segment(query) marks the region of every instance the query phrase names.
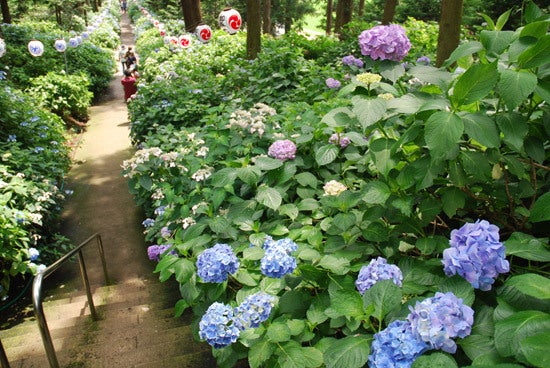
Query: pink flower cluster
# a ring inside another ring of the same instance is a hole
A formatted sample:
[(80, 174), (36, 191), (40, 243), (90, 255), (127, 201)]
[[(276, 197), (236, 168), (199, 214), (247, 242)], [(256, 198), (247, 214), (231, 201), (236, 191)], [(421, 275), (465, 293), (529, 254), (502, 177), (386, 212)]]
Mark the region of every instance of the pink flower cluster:
[(288, 140), (277, 140), (269, 147), (268, 151), (268, 155), (274, 158), (284, 161), (288, 159), (294, 159), (296, 154), (296, 145), (292, 141)]
[(411, 47), (411, 43), (407, 37), (405, 29), (401, 26), (396, 24), (392, 24), (388, 25), (380, 25), (364, 31), (359, 36), (359, 44), (363, 55), (369, 56), (374, 60), (378, 59), (383, 60), (401, 61), (407, 54)]

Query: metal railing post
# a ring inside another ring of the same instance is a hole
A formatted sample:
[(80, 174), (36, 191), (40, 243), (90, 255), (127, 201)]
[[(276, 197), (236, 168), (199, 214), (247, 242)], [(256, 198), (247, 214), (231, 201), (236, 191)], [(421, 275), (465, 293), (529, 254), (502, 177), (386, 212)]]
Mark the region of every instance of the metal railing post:
[(1, 341), (0, 339), (0, 367), (3, 368), (10, 368), (10, 367), (5, 351)]
[(110, 285), (111, 283), (108, 274), (105, 255), (102, 240), (100, 234), (97, 234), (96, 240), (98, 248), (98, 250), (102, 264), (104, 275), (106, 285)]
[(40, 271), (35, 277), (33, 283), (33, 301), (35, 313), (39, 329), (48, 360), (51, 368), (59, 368), (59, 364), (56, 355), (55, 350), (51, 336), (49, 330), (43, 309), (42, 303), (41, 292), (41, 286), (44, 273)]
[(80, 267), (81, 275), (82, 280), (86, 290), (86, 293), (90, 311), (92, 319), (97, 322), (98, 318), (95, 308), (92, 295), (91, 293), (90, 286), (86, 270), (86, 268), (83, 256), (81, 249), (78, 253), (78, 258)]

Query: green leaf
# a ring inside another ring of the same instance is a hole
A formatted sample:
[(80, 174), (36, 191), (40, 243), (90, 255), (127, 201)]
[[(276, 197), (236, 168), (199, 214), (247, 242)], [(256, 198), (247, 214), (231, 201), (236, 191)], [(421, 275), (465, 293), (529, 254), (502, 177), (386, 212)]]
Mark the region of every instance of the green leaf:
[(348, 259), (344, 258), (339, 258), (335, 256), (331, 255), (324, 255), (319, 262), (319, 267), (321, 267), (332, 272), (333, 273), (339, 275), (345, 275), (349, 271), (350, 263)]
[(548, 348), (550, 345), (550, 331), (544, 331), (531, 336), (526, 337), (520, 341), (520, 350), (522, 354), (531, 365), (542, 368), (550, 367), (550, 354), (548, 354)]
[(354, 317), (359, 317), (363, 315), (363, 302), (360, 294), (355, 290), (336, 290), (329, 293), (331, 302), (330, 307), (331, 311), (331, 315), (335, 314), (339, 316)]
[(248, 355), (248, 361), (251, 367), (252, 368), (258, 368), (267, 360), (272, 356), (274, 349), (276, 345), (272, 343), (266, 339), (260, 339), (259, 342), (251, 346)]
[(516, 71), (511, 69), (507, 69), (502, 72), (498, 86), (501, 92), (500, 94), (509, 110), (512, 110), (521, 103), (534, 91), (537, 84), (537, 76), (529, 71), (523, 70)]
[(549, 25), (549, 21), (538, 21), (532, 23), (526, 24), (521, 30), (519, 37), (521, 38), (526, 37), (533, 38), (537, 40), (547, 34)]
[(315, 160), (319, 166), (323, 166), (328, 164), (332, 162), (337, 158), (339, 151), (338, 147), (332, 144), (328, 144), (320, 147), (316, 150), (315, 155)]
[(526, 5), (525, 12), (524, 17), (525, 15), (525, 20), (527, 23), (531, 23), (537, 19), (543, 14), (540, 8), (532, 1), (528, 1)]
[(499, 75), (496, 62), (489, 64), (474, 64), (459, 77), (454, 87), (452, 99), (455, 103), (455, 106), (462, 106), (471, 104), (480, 100), (489, 94), (493, 89), (498, 80)]
[(289, 217), (291, 220), (295, 220), (298, 216), (299, 215), (299, 211), (298, 207), (294, 204), (293, 203), (289, 203), (287, 204), (281, 205), (278, 210), (281, 215), (285, 215)]
[(527, 337), (532, 336), (538, 333), (546, 332), (550, 330), (550, 314), (538, 311), (522, 311), (514, 314), (509, 317), (495, 323), (495, 345), (499, 354), (505, 357), (514, 357), (522, 361), (520, 341)]
[(249, 272), (249, 271), (243, 268), (239, 268), (236, 273), (233, 276), (240, 284), (253, 287), (258, 285), (258, 281), (252, 277), (252, 276)]
[(181, 299), (177, 301), (174, 307), (174, 316), (177, 318), (181, 317), (182, 315), (189, 306), (190, 308), (190, 305), (183, 299)]
[(523, 142), (528, 132), (528, 127), (527, 123), (524, 118), (520, 114), (514, 113), (510, 113), (506, 114), (498, 114), (496, 121), (503, 135), (503, 141), (513, 149), (519, 152), (523, 152)]
[(315, 189), (317, 187), (318, 183), (318, 179), (312, 173), (308, 172), (301, 172), (295, 176), (296, 181), (301, 185), (304, 186), (308, 186)]
[(322, 354), (318, 349), (311, 347), (302, 347), (297, 341), (288, 341), (287, 343), (279, 346), (280, 351), (274, 353), (278, 356), (278, 367), (299, 368), (317, 368), (323, 364)]
[(492, 167), (484, 153), (473, 151), (461, 151), (459, 155), (459, 159), (466, 173), (477, 182), (486, 182), (491, 180)]
[(353, 96), (352, 101), (353, 106), (352, 109), (356, 115), (364, 131), (369, 127), (374, 124), (381, 119), (384, 115), (386, 111), (386, 101), (380, 98), (373, 99), (369, 99), (358, 96)]
[(466, 354), (472, 361), (478, 357), (483, 355), (496, 353), (496, 350), (494, 346), (493, 338), (490, 336), (480, 335), (476, 335), (472, 334), (459, 341), (459, 344)]
[(491, 31), (483, 30), (480, 34), (480, 40), (489, 53), (500, 54), (508, 47), (512, 40), (516, 32), (510, 31)]
[(259, 260), (265, 255), (265, 250), (260, 247), (254, 246), (250, 246), (252, 247), (248, 247), (243, 250), (243, 259), (246, 260), (250, 260), (254, 261)]
[(330, 344), (328, 348), (323, 354), (325, 363), (327, 368), (360, 368), (366, 365), (370, 351), (370, 346), (371, 338), (361, 335), (357, 335), (353, 336), (350, 336), (337, 340)]
[(539, 222), (546, 221), (550, 220), (550, 192), (546, 192), (546, 193), (539, 197), (534, 204), (530, 214), (529, 220), (532, 222)]
[(313, 198), (306, 198), (297, 204), (298, 209), (301, 211), (314, 211), (318, 209), (320, 205), (318, 201)]
[(496, 23), (496, 29), (500, 31), (500, 29), (501, 31), (508, 20), (512, 9), (509, 9), (509, 10), (499, 16)]
[(483, 50), (483, 46), (480, 42), (474, 41), (469, 42), (460, 45), (453, 51), (448, 59), (444, 62), (443, 66), (446, 67), (450, 66), (458, 60), (466, 56), (469, 56), (482, 50)]
[(429, 355), (422, 355), (417, 358), (413, 363), (411, 368), (457, 368), (458, 366), (456, 362), (450, 355), (440, 352), (436, 352)]
[(442, 90), (446, 90), (449, 83), (451, 79), (451, 74), (445, 70), (436, 68), (431, 66), (426, 66), (418, 65), (410, 68), (408, 73), (417, 78), (423, 82), (428, 83), (439, 86)]
[(458, 209), (464, 208), (466, 198), (466, 194), (461, 190), (455, 187), (448, 187), (444, 189), (443, 194), (441, 198), (442, 200), (443, 209), (447, 216), (451, 219), (455, 214)]
[(550, 299), (550, 280), (543, 276), (536, 274), (530, 273), (518, 275), (512, 277), (506, 281), (505, 286), (513, 287), (517, 289), (521, 292), (525, 294), (541, 300), (546, 300)]
[(385, 78), (392, 81), (394, 83), (402, 76), (405, 74), (405, 69), (400, 62), (395, 62), (387, 60), (383, 60), (379, 65), (380, 74)]
[(530, 47), (521, 53), (518, 58), (518, 62), (520, 67), (525, 69), (530, 68), (534, 68), (542, 65), (549, 62), (548, 61), (550, 58), (550, 35), (545, 35), (538, 40), (536, 44)]
[(500, 139), (499, 132), (494, 121), (489, 117), (481, 113), (470, 113), (461, 116), (464, 123), (465, 132), (468, 136), (484, 146), (490, 148), (498, 147), (500, 144)]
[(550, 250), (548, 247), (548, 238), (538, 239), (530, 235), (518, 232), (514, 232), (505, 242), (506, 254), (508, 256), (512, 255), (529, 260), (544, 262), (550, 262)]
[(176, 280), (181, 284), (187, 283), (193, 275), (195, 271), (195, 266), (193, 262), (187, 259), (183, 258), (178, 258), (178, 261), (173, 264), (174, 271)]
[(286, 323), (280, 322), (274, 322), (268, 326), (267, 331), (267, 336), (271, 342), (284, 342), (289, 340), (291, 336), (289, 328)]
[(401, 307), (402, 292), (401, 288), (394, 283), (393, 280), (383, 280), (375, 283), (372, 287), (365, 291), (363, 298), (364, 307), (366, 308), (371, 305), (373, 305), (375, 309), (372, 315), (380, 321), (382, 321), (388, 313)]
[(368, 204), (384, 204), (391, 194), (391, 190), (384, 182), (378, 181), (369, 181), (366, 185), (363, 191), (363, 195), (362, 200)]
[(474, 289), (472, 285), (468, 281), (461, 277), (457, 275), (451, 277), (447, 277), (441, 285), (440, 284), (438, 290), (444, 293), (451, 292), (458, 297), (463, 299), (465, 305), (471, 306), (475, 299)]
[(261, 171), (255, 166), (245, 166), (247, 167), (242, 167), (237, 169), (237, 174), (238, 178), (242, 180), (244, 182), (249, 185), (254, 186), (257, 184), (258, 180), (261, 175)]
[(237, 176), (237, 171), (233, 168), (224, 168), (217, 171), (210, 176), (210, 181), (214, 187), (223, 187), (227, 185), (233, 185), (234, 181)]
[(435, 160), (453, 159), (458, 152), (458, 143), (460, 140), (464, 131), (464, 124), (461, 118), (457, 115), (453, 113), (445, 111), (438, 111), (431, 115), (425, 123), (425, 140), (432, 157)]
[(140, 186), (148, 191), (150, 191), (152, 187), (152, 181), (151, 177), (146, 175), (142, 175), (141, 177), (140, 175), (139, 182)]
[(276, 189), (265, 186), (259, 186), (256, 196), (256, 200), (261, 204), (265, 206), (274, 210), (278, 209), (282, 202), (282, 197), (280, 193)]
[(269, 157), (256, 157), (255, 160), (255, 166), (262, 170), (268, 171), (276, 169), (282, 166), (283, 165), (283, 161)]
[(394, 168), (396, 164), (392, 157), (391, 150), (396, 141), (394, 140), (384, 138), (380, 138), (372, 141), (369, 147), (371, 152), (374, 157), (374, 162), (376, 167), (385, 178), (389, 174), (390, 170)]

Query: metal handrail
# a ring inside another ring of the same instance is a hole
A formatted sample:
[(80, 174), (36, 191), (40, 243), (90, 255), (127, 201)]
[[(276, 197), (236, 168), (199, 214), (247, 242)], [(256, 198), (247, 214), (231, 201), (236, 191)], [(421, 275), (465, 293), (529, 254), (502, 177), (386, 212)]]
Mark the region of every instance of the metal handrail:
[(106, 285), (109, 281), (101, 237), (97, 232), (45, 269), (39, 272), (34, 278), (32, 295), (34, 308), (40, 332), (46, 352), (47, 357), (51, 368), (59, 368), (59, 365), (48, 326), (45, 317), (42, 304), (42, 281), (49, 276), (74, 255), (78, 252), (78, 257), (80, 268), (81, 277), (86, 290), (87, 298), (90, 310), (91, 316), (94, 321), (99, 320), (94, 305), (82, 252), (82, 248), (94, 239), (96, 239), (97, 245), (103, 268)]

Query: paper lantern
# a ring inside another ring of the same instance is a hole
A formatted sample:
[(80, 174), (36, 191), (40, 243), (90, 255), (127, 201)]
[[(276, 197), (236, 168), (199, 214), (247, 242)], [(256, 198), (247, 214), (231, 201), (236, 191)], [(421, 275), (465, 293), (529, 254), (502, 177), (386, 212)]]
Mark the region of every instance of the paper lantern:
[(219, 24), (222, 29), (230, 34), (235, 34), (240, 28), (242, 23), (242, 19), (240, 14), (237, 10), (233, 9), (226, 9), (220, 13), (218, 18)]
[(158, 28), (160, 23), (158, 20), (154, 20), (153, 22), (154, 26)]
[(1, 37), (0, 39), (0, 57), (1, 57), (5, 54), (6, 50), (6, 46), (5, 42)]
[(79, 45), (78, 40), (76, 37), (71, 37), (69, 40), (69, 46), (73, 48), (75, 48)]
[(199, 40), (204, 43), (208, 42), (211, 38), (212, 34), (211, 28), (207, 25), (199, 25), (195, 30), (195, 32)]
[(166, 35), (166, 31), (164, 29), (160, 29), (159, 32), (160, 36), (164, 36), (163, 37)]
[(192, 39), (190, 35), (186, 34), (182, 35), (181, 35), (178, 40), (181, 47), (186, 48), (190, 46), (191, 46)]
[(78, 45), (82, 44), (83, 40), (81, 36), (77, 36), (76, 38), (78, 43)]
[(171, 36), (169, 39), (169, 43), (172, 45), (178, 45), (179, 41), (178, 43), (178, 38), (174, 36)]
[(67, 46), (67, 44), (65, 40), (63, 39), (57, 39), (54, 44), (54, 48), (59, 52), (63, 52), (66, 50)]
[(33, 40), (28, 43), (28, 50), (32, 56), (37, 57), (42, 55), (44, 51), (44, 46), (42, 42), (37, 40)]

